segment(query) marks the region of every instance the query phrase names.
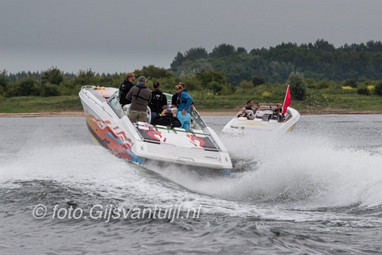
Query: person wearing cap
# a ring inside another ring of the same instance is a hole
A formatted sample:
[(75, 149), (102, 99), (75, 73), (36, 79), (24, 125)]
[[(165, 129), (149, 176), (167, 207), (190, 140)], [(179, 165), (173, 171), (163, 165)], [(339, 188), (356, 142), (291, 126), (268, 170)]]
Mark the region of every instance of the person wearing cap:
[(135, 80), (135, 76), (134, 73), (130, 72), (128, 74), (127, 72), (127, 77), (124, 81), (120, 86), (119, 91), (119, 97), (120, 103), (122, 107), (127, 104), (128, 104), (132, 103), (126, 99), (126, 96), (131, 89), (132, 88), (134, 87), (133, 81)]
[[(180, 93), (177, 90), (176, 92), (172, 97), (171, 103), (172, 102), (170, 107), (172, 108), (176, 108), (178, 107), (179, 99), (178, 101), (179, 97), (178, 99)], [(192, 102), (191, 107), (191, 113), (193, 110), (194, 102)], [(184, 87), (184, 83), (183, 82), (179, 82), (178, 85), (182, 86), (183, 85)], [(187, 91), (185, 88), (183, 91)]]
[(149, 104), (151, 102), (152, 94), (150, 89), (146, 87), (146, 79), (143, 75), (138, 78), (138, 84), (132, 88), (126, 96), (127, 100), (131, 101), (130, 111), (128, 116), (131, 122), (134, 123), (138, 121), (147, 122), (147, 116), (146, 111)]
[(181, 123), (182, 124), (181, 128), (183, 128), (187, 131), (188, 131), (191, 123), (191, 118), (190, 114), (191, 110), (191, 106), (193, 102), (193, 99), (185, 89), (184, 87), (185, 87), (184, 83), (181, 82), (175, 87), (178, 95), (177, 103), (178, 109), (177, 117)]

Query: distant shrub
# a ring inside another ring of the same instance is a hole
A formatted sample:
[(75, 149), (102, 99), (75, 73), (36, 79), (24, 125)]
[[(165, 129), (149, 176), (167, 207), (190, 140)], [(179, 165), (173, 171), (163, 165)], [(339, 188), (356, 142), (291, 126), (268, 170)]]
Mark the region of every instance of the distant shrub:
[(348, 78), (345, 82), (345, 86), (349, 86), (353, 88), (356, 88), (357, 86), (357, 81), (353, 78), (349, 79)]
[(293, 98), (297, 99), (298, 100), (303, 100), (306, 98), (307, 94), (307, 83), (305, 82), (302, 74), (295, 72), (297, 73), (291, 73), (288, 80), (290, 85), (290, 92)]
[(44, 84), (47, 83), (55, 84), (58, 85), (62, 82), (64, 81), (64, 77), (62, 71), (55, 67), (53, 67), (42, 73), (41, 79)]
[(306, 78), (304, 79), (306, 83), (308, 88), (315, 89), (316, 89), (318, 85), (315, 79), (311, 78)]
[(370, 95), (370, 90), (366, 87), (361, 87), (357, 89), (357, 93), (361, 95)]
[(0, 98), (2, 98), (5, 94), (4, 88), (1, 86), (0, 87)]
[(329, 88), (330, 84), (329, 81), (325, 80), (321, 80), (323, 81), (318, 82), (318, 88), (321, 89), (325, 89)]
[(25, 78), (27, 79), (22, 79), (17, 81), (17, 82), (10, 85), (7, 94), (8, 97), (19, 96), (28, 96), (33, 95), (31, 96), (36, 96), (40, 95), (40, 92), (39, 83), (32, 78)]
[(265, 83), (265, 81), (264, 77), (260, 76), (254, 76), (252, 79), (253, 86), (257, 86)]
[(382, 96), (382, 82), (379, 82), (375, 87), (375, 94), (378, 95)]
[(247, 90), (253, 88), (253, 83), (250, 81), (246, 81), (244, 80), (240, 82), (239, 87), (240, 89)]
[(79, 71), (74, 81), (75, 84), (82, 85), (96, 85), (97, 83), (97, 79), (95, 76), (95, 72), (91, 71), (91, 69), (90, 69), (86, 71), (82, 70)]
[(265, 98), (270, 98), (272, 95), (272, 93), (265, 91), (262, 93), (262, 97)]
[(208, 83), (207, 87), (212, 90), (215, 94), (220, 94), (223, 89), (223, 85), (222, 84), (215, 81), (211, 81), (213, 82)]
[(52, 96), (59, 96), (60, 94), (60, 92), (58, 86), (53, 84), (47, 83), (44, 87), (44, 95), (45, 97)]

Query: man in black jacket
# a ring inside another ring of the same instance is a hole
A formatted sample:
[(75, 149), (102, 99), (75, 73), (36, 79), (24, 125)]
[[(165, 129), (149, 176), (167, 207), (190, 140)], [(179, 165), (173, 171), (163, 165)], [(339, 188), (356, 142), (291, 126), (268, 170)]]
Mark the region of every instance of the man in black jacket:
[(152, 94), (151, 104), (150, 102), (149, 106), (151, 110), (151, 122), (158, 116), (159, 116), (162, 111), (167, 108), (167, 99), (166, 97), (161, 90), (161, 88), (159, 82), (154, 82)]
[(134, 73), (130, 72), (127, 74), (127, 78), (124, 81), (120, 86), (119, 91), (119, 99), (122, 106), (122, 107), (127, 104), (129, 104), (132, 102), (128, 100), (127, 101), (126, 96), (132, 87), (134, 87), (134, 84), (132, 83), (135, 79), (135, 77)]

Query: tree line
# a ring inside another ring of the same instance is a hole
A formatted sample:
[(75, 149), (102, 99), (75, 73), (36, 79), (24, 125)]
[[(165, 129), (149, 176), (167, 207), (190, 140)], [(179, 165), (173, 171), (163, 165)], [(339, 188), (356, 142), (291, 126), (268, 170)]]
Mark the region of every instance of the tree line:
[[(382, 43), (371, 41), (366, 43), (346, 45), (337, 48), (323, 40), (318, 40), (314, 43), (304, 44), (284, 43), (268, 49), (254, 49), (249, 52), (243, 47), (236, 48), (232, 45), (224, 44), (217, 46), (209, 54), (203, 47), (192, 48), (184, 53), (178, 52), (173, 61), (169, 70), (151, 65), (134, 70), (136, 77), (143, 75), (148, 79), (148, 86), (152, 89), (153, 82), (158, 81), (165, 92), (174, 93), (174, 87), (179, 81), (183, 81), (191, 92), (217, 96), (222, 95), (244, 95), (252, 93), (260, 94), (264, 100), (278, 100), (284, 96), (286, 83), (291, 84), (292, 97), (299, 100), (305, 100), (308, 94), (308, 89), (333, 93), (343, 93), (343, 88), (350, 88), (349, 92), (365, 95), (382, 95), (382, 68)], [(29, 96), (44, 96), (77, 95), (83, 85), (91, 85), (118, 88), (126, 77), (126, 73), (102, 74), (96, 73), (91, 70), (81, 70), (76, 74), (63, 72), (56, 67), (52, 67), (47, 70), (39, 72), (27, 72), (9, 73), (5, 70), (0, 72), (0, 97)]]
[(274, 47), (257, 49), (253, 49), (248, 52), (245, 48), (241, 47), (236, 48), (228, 44), (221, 44), (217, 46), (209, 54), (204, 48), (200, 47), (192, 48), (184, 53), (178, 52), (171, 65), (171, 70), (177, 75), (183, 75), (201, 71), (202, 70), (212, 70), (225, 73), (228, 82), (234, 85), (238, 85), (243, 80), (250, 80), (255, 76), (261, 76), (268, 82), (285, 82), (293, 71), (303, 74), (307, 78), (312, 78), (318, 80), (329, 80), (340, 81), (352, 78), (357, 79), (361, 79), (378, 80), (382, 79), (382, 42), (378, 41), (368, 41), (367, 43), (353, 44), (346, 44), (337, 48), (325, 40), (319, 39), (314, 43), (296, 45), (296, 43), (282, 43)]
[[(114, 87), (118, 88), (126, 77), (126, 73), (104, 74), (95, 73), (91, 70), (80, 70), (77, 74), (69, 73), (65, 73), (56, 67), (51, 67), (50, 69), (40, 72), (19, 72), (15, 74), (8, 74), (6, 70), (0, 71), (0, 97), (29, 96), (44, 96), (77, 95), (83, 85), (91, 85), (109, 87)], [(216, 94), (223, 93), (228, 94), (232, 92), (232, 85), (227, 83), (227, 80), (223, 73), (212, 71), (202, 71), (197, 73), (184, 76), (177, 76), (170, 70), (150, 65), (133, 71), (137, 77), (142, 75), (148, 78), (148, 87), (152, 88), (152, 84), (156, 81), (160, 82), (162, 89), (167, 92), (173, 93), (175, 85), (180, 81), (186, 82), (188, 90), (209, 90)]]

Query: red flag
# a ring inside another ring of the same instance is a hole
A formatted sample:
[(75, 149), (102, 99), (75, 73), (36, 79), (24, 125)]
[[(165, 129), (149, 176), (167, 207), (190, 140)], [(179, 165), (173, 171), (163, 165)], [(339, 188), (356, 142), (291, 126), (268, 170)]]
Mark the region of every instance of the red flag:
[(287, 89), (285, 98), (282, 109), (282, 114), (285, 114), (289, 105), (291, 104), (291, 99), (289, 87), (290, 86), (288, 83), (288, 87)]

